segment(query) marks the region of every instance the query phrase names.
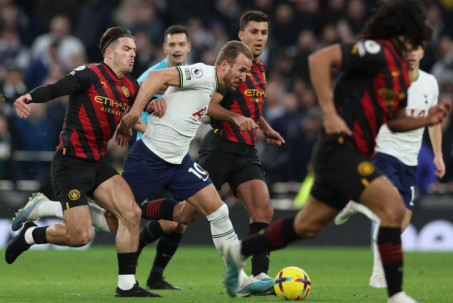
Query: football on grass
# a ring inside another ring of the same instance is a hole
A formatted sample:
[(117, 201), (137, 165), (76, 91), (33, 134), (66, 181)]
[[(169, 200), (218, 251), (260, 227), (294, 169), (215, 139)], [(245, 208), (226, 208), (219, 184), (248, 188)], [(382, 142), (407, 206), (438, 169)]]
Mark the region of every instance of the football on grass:
[(304, 300), (308, 295), (311, 289), (311, 282), (310, 278), (306, 272), (302, 269), (298, 267), (286, 267), (279, 271), (275, 278), (275, 282), (274, 289), (276, 294), (280, 299), (285, 301), (290, 300)]

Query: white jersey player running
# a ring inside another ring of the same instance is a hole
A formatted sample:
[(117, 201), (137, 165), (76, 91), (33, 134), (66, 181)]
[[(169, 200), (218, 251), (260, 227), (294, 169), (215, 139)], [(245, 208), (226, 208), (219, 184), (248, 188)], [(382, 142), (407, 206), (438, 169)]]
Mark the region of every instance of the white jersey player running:
[[(402, 233), (407, 227), (411, 219), (415, 195), (415, 178), (418, 161), (418, 156), (422, 143), (424, 128), (421, 128), (406, 132), (392, 133), (385, 124), (380, 129), (376, 140), (377, 144), (374, 162), (375, 166), (391, 180), (402, 196), (406, 206), (406, 211), (402, 229)], [(436, 79), (431, 75), (419, 69), (419, 63), (424, 54), (422, 46), (410, 53), (408, 60), (411, 71), (412, 82), (408, 92), (408, 103), (405, 111), (408, 116), (421, 117), (427, 116), (429, 110), (437, 104), (439, 92)], [(436, 168), (435, 175), (440, 178), (445, 174), (445, 166), (442, 156), (442, 135), (441, 124), (428, 127), (430, 139), (434, 154), (434, 164)], [(383, 269), (376, 243), (378, 227), (374, 229), (373, 240), (374, 264), (369, 286), (377, 288), (387, 288)], [(347, 221), (351, 215), (357, 212), (362, 213), (379, 225), (379, 218), (364, 205), (352, 201), (335, 217), (335, 224), (340, 225)]]

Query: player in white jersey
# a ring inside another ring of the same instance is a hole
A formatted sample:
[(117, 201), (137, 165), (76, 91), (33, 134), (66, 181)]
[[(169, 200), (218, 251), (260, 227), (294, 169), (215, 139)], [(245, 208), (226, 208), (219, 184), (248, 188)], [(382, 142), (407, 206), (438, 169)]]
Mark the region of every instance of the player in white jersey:
[[(418, 161), (418, 156), (422, 143), (424, 128), (421, 128), (406, 132), (393, 133), (384, 124), (380, 129), (376, 140), (377, 144), (374, 162), (375, 166), (391, 180), (403, 197), (406, 207), (406, 212), (402, 227), (402, 232), (407, 228), (411, 219), (415, 195), (415, 178)], [(412, 82), (408, 92), (408, 103), (405, 111), (408, 116), (421, 117), (427, 116), (429, 110), (437, 104), (439, 92), (436, 79), (431, 75), (419, 69), (419, 63), (424, 54), (422, 46), (411, 52), (408, 57), (408, 61), (411, 72)], [(429, 135), (434, 155), (435, 174), (440, 179), (445, 173), (445, 166), (442, 154), (442, 132), (440, 123), (435, 125), (428, 127)], [(387, 288), (383, 269), (376, 243), (378, 227), (376, 227), (373, 236), (374, 267), (370, 280), (370, 286), (376, 288)], [(363, 213), (375, 223), (379, 224), (379, 218), (364, 205), (352, 201), (335, 217), (335, 224), (340, 225), (347, 221), (351, 215), (357, 212)]]
[[(244, 79), (252, 64), (252, 53), (247, 46), (238, 41), (229, 41), (222, 49), (217, 58), (215, 67), (199, 63), (191, 65), (152, 71), (143, 83), (132, 108), (123, 118), (123, 124), (118, 129), (118, 136), (128, 136), (128, 129), (123, 126), (134, 127), (149, 99), (164, 85), (170, 86), (163, 96), (166, 103), (166, 113), (160, 118), (153, 115), (148, 116), (148, 126), (141, 139), (134, 144), (126, 159), (123, 176), (130, 185), (137, 202), (141, 203), (142, 217), (146, 219), (163, 219), (188, 224), (194, 220), (193, 216), (187, 217), (186, 207), (194, 207), (206, 217), (210, 223), (212, 237), (216, 247), (220, 253), (224, 242), (229, 239), (237, 240), (237, 236), (228, 215), (228, 208), (219, 195), (206, 172), (188, 155), (189, 145), (207, 112), (208, 105), (213, 93), (220, 88), (234, 91)], [(248, 276), (242, 271), (241, 282), (257, 292), (263, 291), (273, 285), (273, 281), (261, 281)], [(167, 198), (150, 201), (146, 199), (160, 188), (167, 188), (178, 201)]]
[[(140, 255), (143, 248), (147, 245), (159, 239), (156, 248), (156, 253), (154, 257), (154, 261), (147, 280), (146, 285), (149, 289), (159, 289), (180, 290), (181, 288), (171, 284), (163, 278), (163, 272), (178, 248), (180, 241), (187, 226), (177, 222), (162, 220), (149, 220), (143, 227), (140, 232), (138, 254)], [(191, 50), (191, 44), (187, 28), (181, 25), (172, 25), (166, 29), (164, 35), (163, 52), (167, 55), (163, 59), (143, 72), (137, 80), (140, 84), (144, 81), (151, 71), (173, 67), (187, 64), (187, 57)], [(168, 191), (160, 190), (152, 196), (157, 198), (168, 197), (174, 198)], [(146, 124), (150, 113), (146, 111), (142, 111), (141, 118)], [(142, 133), (137, 131), (137, 140), (142, 139)], [(160, 99), (162, 94), (157, 94), (153, 96)], [(199, 214), (196, 210), (194, 216)]]

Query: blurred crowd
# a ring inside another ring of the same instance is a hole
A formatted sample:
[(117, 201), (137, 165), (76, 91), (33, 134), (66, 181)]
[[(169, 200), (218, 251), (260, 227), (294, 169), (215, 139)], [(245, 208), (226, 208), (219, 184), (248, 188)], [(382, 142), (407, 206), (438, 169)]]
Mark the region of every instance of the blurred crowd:
[[(268, 90), (264, 107), (264, 117), (286, 139), (286, 144), (280, 148), (267, 146), (263, 140), (257, 145), (271, 190), (274, 183), (300, 184), (310, 170), (311, 151), (322, 123), (316, 96), (310, 84), (307, 58), (309, 54), (323, 46), (339, 42), (354, 42), (376, 4), (393, 0), (203, 0), (27, 0), (0, 0), (0, 180), (39, 180), (45, 185), (50, 178), (50, 162), (16, 157), (17, 151), (54, 151), (66, 110), (67, 96), (44, 104), (33, 104), (30, 119), (19, 119), (14, 112), (13, 103), (17, 97), (40, 85), (54, 82), (73, 69), (85, 63), (103, 61), (98, 46), (99, 38), (106, 28), (117, 25), (128, 28), (136, 36), (137, 54), (133, 74), (136, 78), (146, 69), (164, 57), (162, 50), (163, 34), (167, 26), (180, 23), (188, 28), (192, 45), (188, 63), (202, 62), (213, 65), (218, 51), (226, 41), (237, 38), (239, 17), (246, 10), (254, 9), (266, 12), (270, 17), (270, 31), (269, 42), (262, 58), (267, 67)], [(434, 41), (428, 46), (420, 68), (433, 74), (439, 83), (440, 99), (453, 101), (453, 2), (448, 0), (425, 0), (429, 21), (435, 31)], [(444, 122), (444, 156), (448, 172), (439, 184), (430, 174), (423, 176), (422, 191), (433, 191), (453, 192), (453, 121), (451, 117)], [(126, 152), (111, 145), (110, 158), (120, 169)], [(191, 150), (192, 155), (197, 159), (197, 146), (209, 125), (205, 125), (200, 131)], [(429, 150), (420, 161), (429, 161)], [(339, 73), (332, 73), (333, 84)]]

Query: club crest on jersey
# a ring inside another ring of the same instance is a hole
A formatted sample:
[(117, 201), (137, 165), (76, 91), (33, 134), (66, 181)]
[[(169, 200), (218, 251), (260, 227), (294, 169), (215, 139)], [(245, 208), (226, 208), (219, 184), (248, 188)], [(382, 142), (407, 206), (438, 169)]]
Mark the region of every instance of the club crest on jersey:
[(125, 97), (127, 98), (131, 95), (129, 89), (127, 87), (123, 86), (122, 85), (122, 90)]
[(375, 168), (373, 164), (371, 162), (367, 161), (363, 161), (358, 165), (357, 169), (358, 173), (362, 176), (368, 176), (372, 174), (375, 170)]
[(401, 101), (402, 100), (406, 97), (406, 93), (402, 92), (397, 92), (391, 89), (386, 88), (382, 88), (378, 90), (378, 95), (386, 100), (385, 101), (385, 102), (387, 106), (392, 106), (396, 103)]
[(69, 199), (73, 201), (79, 199), (81, 195), (79, 190), (75, 189), (73, 189), (69, 192), (68, 197)]
[(200, 78), (203, 74), (203, 70), (201, 68), (197, 67), (193, 67), (191, 70), (191, 74), (196, 78)]

